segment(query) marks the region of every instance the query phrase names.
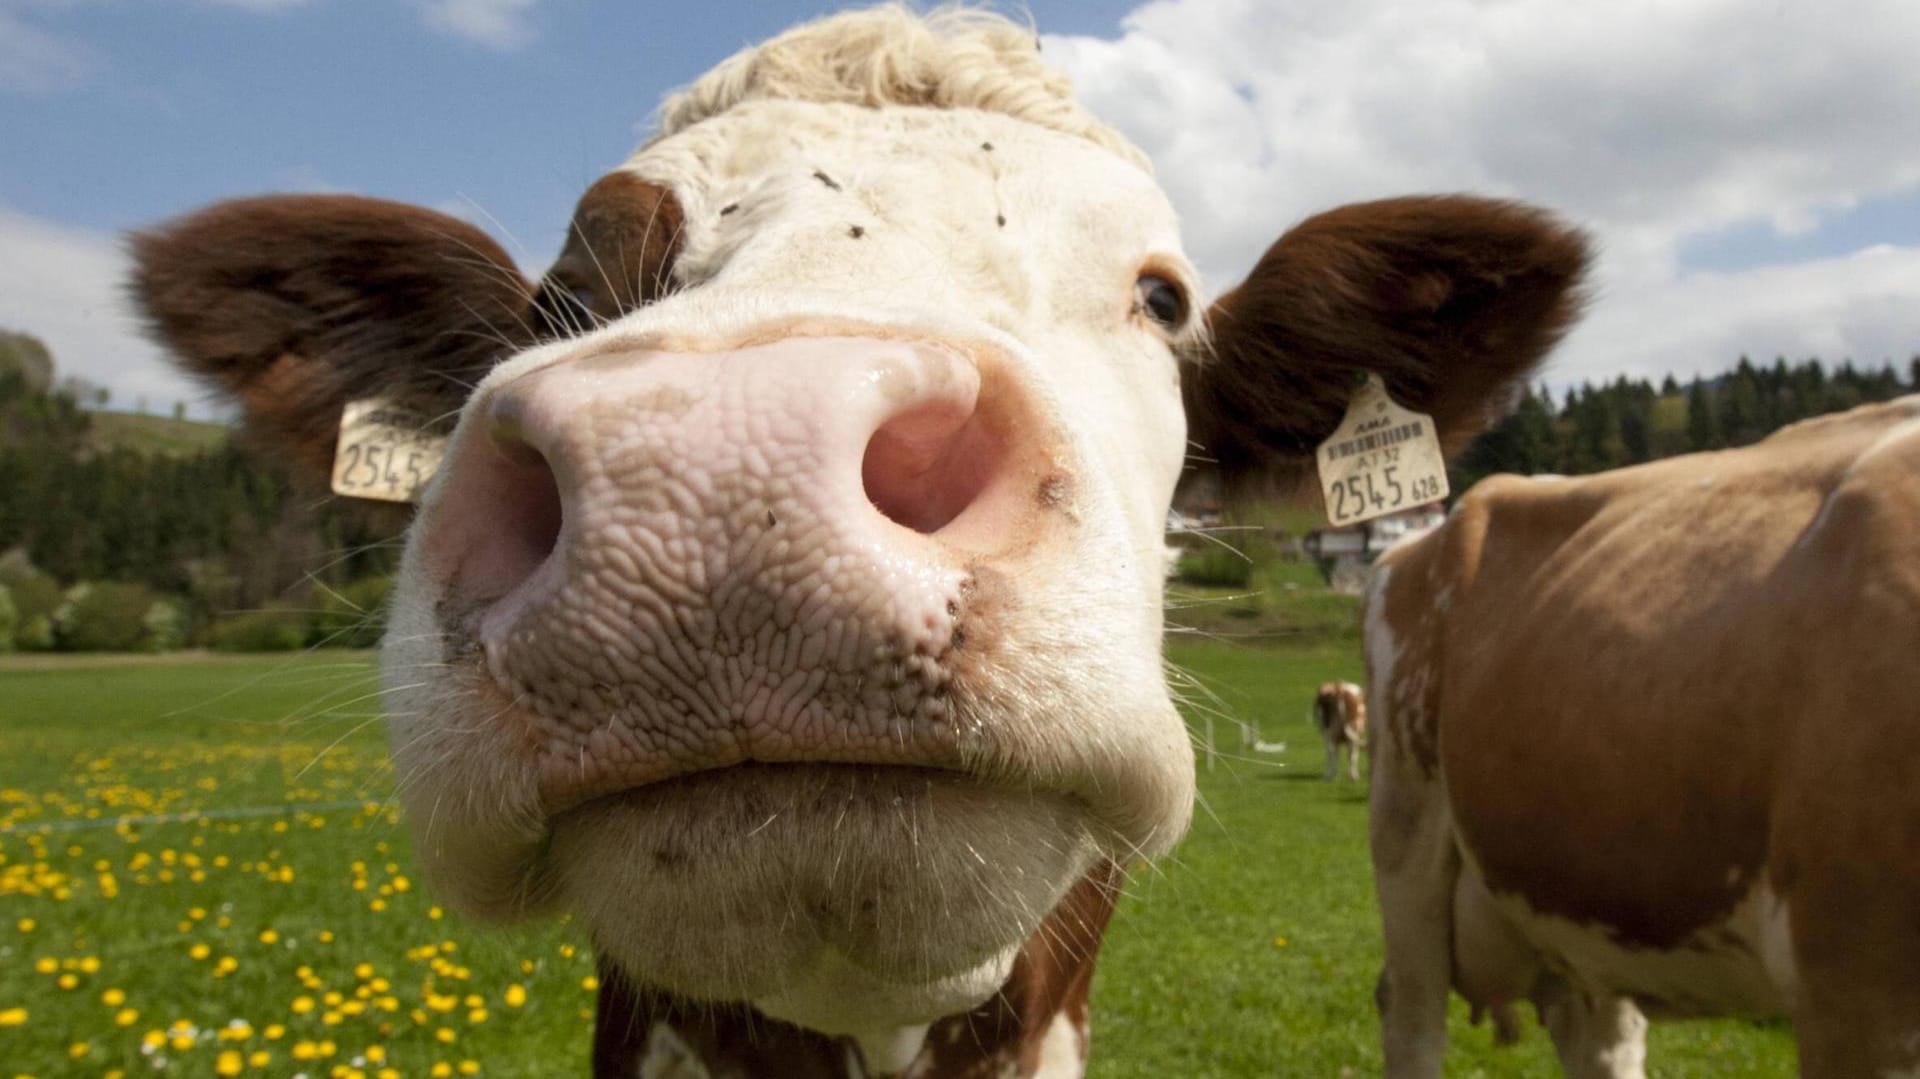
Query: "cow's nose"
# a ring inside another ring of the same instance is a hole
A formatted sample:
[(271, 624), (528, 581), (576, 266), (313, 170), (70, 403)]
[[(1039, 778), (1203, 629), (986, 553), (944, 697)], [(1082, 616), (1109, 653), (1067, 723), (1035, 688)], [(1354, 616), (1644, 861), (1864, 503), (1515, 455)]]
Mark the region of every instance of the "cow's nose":
[(424, 550), (457, 606), (471, 612), (518, 593), (558, 588), (582, 574), (659, 581), (669, 588), (711, 589), (718, 575), (758, 574), (802, 544), (852, 565), (873, 561), (953, 563), (954, 553), (991, 554), (1006, 545), (1032, 503), (1021, 477), (1045, 470), (1025, 433), (1031, 408), (1008, 380), (961, 351), (934, 343), (812, 336), (715, 353), (648, 351), (610, 353), (561, 362), (501, 385), (476, 405), (449, 457), (443, 488), (422, 525)]

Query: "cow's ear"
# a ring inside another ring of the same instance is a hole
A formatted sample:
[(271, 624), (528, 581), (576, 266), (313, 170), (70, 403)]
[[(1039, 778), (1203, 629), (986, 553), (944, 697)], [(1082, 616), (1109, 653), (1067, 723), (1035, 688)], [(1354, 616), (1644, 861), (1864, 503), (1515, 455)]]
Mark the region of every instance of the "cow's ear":
[(1589, 252), (1584, 235), (1537, 208), (1458, 195), (1396, 199), (1348, 206), (1310, 218), (1287, 232), (1266, 252), (1245, 282), (1216, 301), (1209, 313), (1210, 345), (1196, 348), (1182, 381), (1195, 464), (1188, 479), (1214, 471), (1230, 492), (1258, 489), (1295, 493), (1310, 485), (1316, 446), (1336, 428), (1362, 375), (1376, 372), (1396, 402), (1433, 416), (1445, 449), (1452, 453), (1502, 415), (1538, 364), (1578, 316)]
[(131, 238), (135, 265), (131, 288), (154, 336), (171, 349), (182, 366), (238, 405), (254, 438), (285, 458), (303, 483), (327, 485), (341, 410), (349, 400), (386, 396), (430, 419), (447, 423), (484, 373), (504, 355), (532, 342), (538, 321), (533, 289), (501, 248), (477, 229), (454, 218), (417, 207), (352, 196), (278, 196), (228, 201)]

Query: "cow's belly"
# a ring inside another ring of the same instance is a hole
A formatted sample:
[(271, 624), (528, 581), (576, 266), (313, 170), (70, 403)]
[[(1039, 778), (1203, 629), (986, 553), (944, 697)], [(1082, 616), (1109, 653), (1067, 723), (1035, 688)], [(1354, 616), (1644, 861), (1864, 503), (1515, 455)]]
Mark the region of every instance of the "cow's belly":
[[(1754, 888), (1725, 920), (1698, 930), (1676, 946), (1656, 948), (1625, 945), (1611, 928), (1538, 912), (1521, 895), (1491, 893), (1494, 904), (1516, 932), (1539, 953), (1542, 962), (1578, 988), (1632, 997), (1649, 1016), (1681, 1017), (1735, 1015), (1760, 1017), (1784, 1014), (1790, 1010), (1796, 983), (1786, 905), (1764, 883)], [(1469, 858), (1462, 872), (1479, 877)]]

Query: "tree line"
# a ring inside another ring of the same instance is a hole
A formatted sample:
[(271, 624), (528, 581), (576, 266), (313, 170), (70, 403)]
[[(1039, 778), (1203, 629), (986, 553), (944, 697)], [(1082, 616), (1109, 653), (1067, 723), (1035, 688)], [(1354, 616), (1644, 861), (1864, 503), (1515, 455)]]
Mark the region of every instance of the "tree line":
[(325, 639), (366, 645), (377, 631), (364, 612), (378, 608), (397, 555), (380, 522), (371, 522), (342, 501), (296, 492), (281, 469), (264, 457), (225, 443), (199, 452), (169, 453), (98, 446), (91, 437), (96, 414), (80, 407), (91, 395), (83, 382), (57, 383), (46, 347), (24, 334), (0, 334), (0, 647), (139, 650), (201, 645), (295, 647)]
[(1751, 444), (1791, 422), (1920, 391), (1920, 355), (1910, 361), (1905, 379), (1891, 364), (1863, 370), (1845, 361), (1830, 371), (1818, 358), (1791, 365), (1782, 358), (1764, 367), (1743, 356), (1732, 371), (1710, 380), (1697, 377), (1683, 387), (1670, 375), (1656, 388), (1650, 381), (1622, 378), (1603, 384), (1584, 383), (1569, 390), (1557, 403), (1545, 385), (1527, 392), (1507, 417), (1467, 447), (1449, 471), (1455, 493), (1496, 472), (1586, 474), (1681, 454)]

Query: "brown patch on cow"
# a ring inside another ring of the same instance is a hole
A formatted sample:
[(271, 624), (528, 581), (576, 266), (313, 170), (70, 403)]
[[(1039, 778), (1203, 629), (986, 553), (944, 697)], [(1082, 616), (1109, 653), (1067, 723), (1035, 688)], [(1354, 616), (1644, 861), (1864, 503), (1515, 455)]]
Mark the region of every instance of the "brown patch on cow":
[(672, 268), (682, 240), (684, 225), (683, 209), (671, 191), (628, 172), (612, 172), (595, 182), (579, 200), (569, 231), (567, 243), (543, 282), (544, 307), (560, 332), (578, 332), (591, 327), (568, 324), (567, 303), (559, 294), (575, 297), (596, 320), (611, 320), (665, 295), (672, 290)]
[(349, 400), (384, 394), (445, 429), (472, 388), (501, 357), (531, 342), (532, 289), (498, 245), (471, 225), (432, 211), (368, 198), (329, 195), (253, 198), (222, 203), (133, 237), (132, 291), (153, 335), (174, 352), (183, 369), (241, 403), (251, 436), (274, 449), (307, 486), (322, 488), (328, 483), (340, 411)]
[(864, 227), (857, 225), (852, 225), (849, 229), (849, 236), (854, 239), (859, 239), (863, 237), (865, 233)]
[(1054, 474), (1042, 479), (1036, 488), (1035, 499), (1037, 505), (1044, 510), (1052, 510), (1060, 508), (1068, 502), (1070, 493), (1070, 483), (1064, 475)]
[(1310, 218), (1290, 230), (1266, 252), (1244, 283), (1220, 298), (1210, 312), (1212, 354), (1194, 354), (1182, 382), (1190, 435), (1230, 490), (1269, 487), (1290, 491), (1311, 477), (1314, 448), (1340, 423), (1358, 373), (1377, 373), (1397, 402), (1432, 415), (1447, 450), (1454, 451), (1498, 417), (1534, 368), (1571, 325), (1581, 308), (1579, 285), (1590, 258), (1583, 234), (1536, 209), (1509, 202), (1452, 196), (1397, 199), (1349, 206)]

